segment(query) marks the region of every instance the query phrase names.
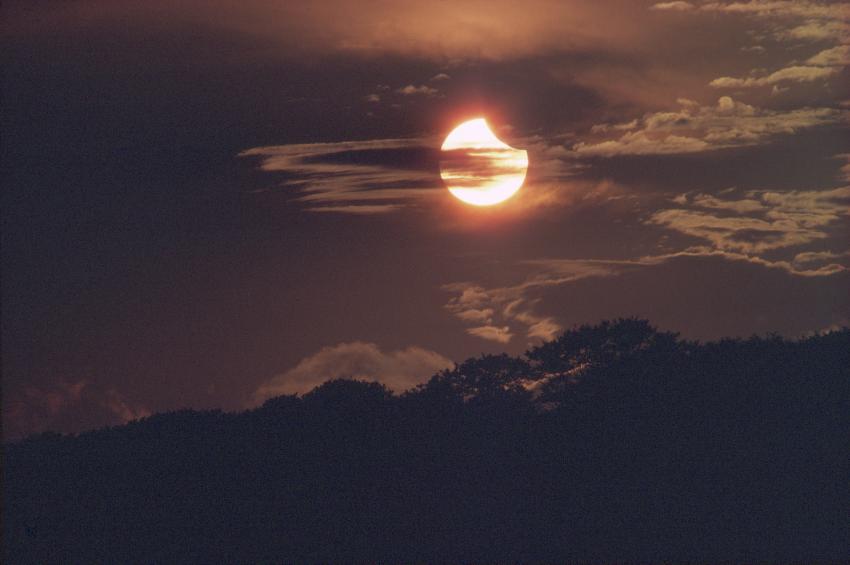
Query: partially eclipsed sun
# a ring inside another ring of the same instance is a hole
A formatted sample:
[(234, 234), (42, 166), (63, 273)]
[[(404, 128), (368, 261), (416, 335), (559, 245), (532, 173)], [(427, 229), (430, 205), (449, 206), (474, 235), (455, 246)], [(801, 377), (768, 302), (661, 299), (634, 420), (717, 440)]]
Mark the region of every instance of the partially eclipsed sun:
[(489, 206), (503, 202), (515, 194), (521, 187), (525, 179), (528, 166), (527, 151), (513, 148), (498, 139), (490, 129), (484, 117), (464, 122), (455, 128), (447, 137), (441, 147), (442, 155), (440, 163), (442, 179), (452, 194), (464, 202), (478, 206)]

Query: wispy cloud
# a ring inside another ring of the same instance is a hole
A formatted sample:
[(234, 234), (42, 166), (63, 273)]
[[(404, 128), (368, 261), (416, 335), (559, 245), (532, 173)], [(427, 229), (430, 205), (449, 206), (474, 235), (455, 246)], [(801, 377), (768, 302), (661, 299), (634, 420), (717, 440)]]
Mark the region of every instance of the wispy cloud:
[(654, 10), (667, 11), (685, 11), (692, 10), (696, 7), (691, 3), (686, 1), (680, 0), (675, 1), (663, 2), (652, 5), (650, 9)]
[[(517, 274), (518, 281), (512, 284), (491, 286), (475, 281), (454, 282), (441, 287), (452, 295), (444, 307), (453, 315), (470, 326), (467, 333), (492, 341), (508, 344), (518, 333), (530, 340), (554, 338), (563, 330), (562, 324), (555, 316), (546, 313), (544, 299), (551, 289), (570, 285), (586, 279), (618, 277), (639, 269), (646, 269), (685, 259), (721, 260), (737, 263), (746, 263), (795, 277), (816, 278), (850, 272), (850, 253), (845, 242), (836, 238), (836, 228), (850, 217), (850, 186), (819, 190), (775, 191), (763, 190), (738, 193), (734, 190), (725, 190), (715, 194), (684, 194), (665, 201), (672, 206), (657, 208), (645, 218), (645, 225), (663, 228), (697, 240), (677, 250), (622, 259), (590, 258), (548, 258), (519, 261), (510, 270)], [(816, 243), (821, 249), (804, 249)]]
[(404, 207), (400, 204), (388, 204), (366, 205), (354, 204), (356, 205), (332, 206), (322, 206), (311, 208), (310, 211), (320, 213), (342, 213), (360, 215), (366, 215), (383, 214), (395, 211)]
[[(850, 270), (847, 266), (832, 263), (813, 268), (801, 268), (802, 263), (796, 261), (772, 260), (753, 255), (703, 246), (691, 246), (683, 250), (655, 255), (648, 255), (629, 260), (594, 260), (601, 264), (607, 264), (609, 268), (608, 276), (620, 275), (636, 268), (658, 266), (674, 260), (685, 258), (716, 258), (734, 262), (743, 262), (758, 265), (765, 268), (780, 270), (792, 275), (806, 277), (815, 277), (828, 276)], [(535, 261), (539, 266), (547, 268), (561, 264), (565, 260), (555, 259)], [(834, 257), (846, 257), (848, 254), (838, 254)], [(819, 261), (811, 261), (810, 264)]]
[(850, 45), (840, 45), (838, 46), (824, 50), (809, 58), (806, 62), (808, 65), (825, 66), (845, 66), (850, 64)]
[(355, 341), (326, 347), (314, 354), (303, 359), (293, 368), (262, 383), (252, 395), (250, 404), (256, 405), (271, 397), (287, 394), (306, 393), (328, 380), (343, 378), (381, 382), (391, 389), (400, 392), (420, 384), (439, 371), (453, 366), (453, 362), (436, 352), (415, 346), (393, 351), (384, 351), (374, 343)]
[(750, 0), (745, 2), (738, 1), (695, 3), (683, 1), (660, 2), (651, 6), (650, 10), (685, 12), (693, 15), (710, 13), (744, 17), (769, 22), (769, 28), (775, 40), (784, 41), (812, 41), (833, 40), (843, 42), (850, 38), (850, 3), (842, 2), (815, 2), (804, 0)]
[(699, 194), (679, 200), (681, 207), (658, 210), (648, 219), (648, 223), (663, 226), (710, 243), (719, 251), (734, 251), (749, 254), (760, 254), (768, 251), (803, 245), (830, 237), (830, 228), (850, 216), (850, 187), (841, 187), (829, 190), (777, 192), (769, 191), (750, 191), (738, 199), (717, 197)]
[(838, 260), (846, 260), (846, 258), (850, 257), (850, 251), (846, 251), (838, 253), (829, 251), (822, 251), (818, 252), (806, 252), (798, 253), (794, 258), (792, 262), (795, 265), (806, 265), (821, 264)]
[(86, 379), (60, 379), (52, 384), (27, 386), (8, 398), (3, 417), (5, 438), (18, 438), (31, 434), (47, 431), (77, 431), (81, 429), (123, 424), (150, 415), (150, 410), (120, 393), (115, 388), (100, 386)]
[(439, 182), (434, 140), (417, 138), (286, 145), (253, 148), (239, 153), (243, 157), (260, 157), (260, 168), (265, 171), (283, 173), (287, 176), (281, 183), (282, 188), (294, 191), (297, 200), (304, 203), (309, 211), (343, 213), (364, 215), (381, 214), (399, 209), (413, 202), (439, 194), (443, 189)]
[[(441, 167), (445, 178), (452, 178), (453, 186), (477, 186), (526, 171), (509, 159), (516, 152), (493, 149), (485, 151), (465, 150), (439, 151), (441, 139), (435, 137), (407, 138), (258, 147), (240, 152), (241, 157), (259, 158), (260, 170), (283, 175), (279, 189), (292, 193), (295, 201), (302, 203), (308, 212), (365, 215), (385, 214), (429, 202), (448, 193), (441, 179)], [(565, 205), (575, 201), (577, 191), (563, 184), (583, 168), (564, 147), (537, 136), (517, 138), (518, 146), (527, 150), (533, 162), (529, 182), (534, 184), (534, 190), (523, 190), (512, 202), (511, 209), (522, 214), (556, 205)], [(587, 199), (602, 192), (610, 191), (611, 183), (602, 183), (581, 191), (581, 197)]]
[(716, 88), (743, 88), (776, 85), (783, 83), (794, 83), (811, 82), (826, 79), (840, 73), (843, 67), (847, 65), (850, 58), (850, 46), (840, 45), (822, 51), (807, 59), (804, 65), (792, 65), (768, 74), (761, 74), (761, 76), (754, 72), (752, 76), (742, 78), (722, 77), (712, 80), (709, 85)]
[(467, 329), (467, 333), (484, 339), (501, 343), (507, 343), (512, 339), (513, 335), (510, 331), (509, 325), (500, 327), (494, 326), (481, 326)]
[(467, 329), (467, 333), (491, 341), (508, 344), (514, 336), (513, 326), (523, 327), (527, 339), (552, 340), (564, 329), (554, 316), (538, 313), (544, 306), (540, 293), (548, 289), (569, 285), (584, 279), (616, 277), (638, 269), (650, 268), (683, 259), (718, 259), (739, 263), (747, 263), (801, 277), (826, 277), (850, 271), (850, 253), (815, 252), (798, 254), (791, 260), (777, 260), (733, 250), (706, 246), (693, 246), (679, 251), (624, 260), (616, 259), (542, 259), (525, 261), (517, 265), (517, 270), (530, 271), (519, 284), (488, 288), (476, 282), (451, 283), (442, 288), (455, 294), (444, 307), (461, 320), (470, 321), (467, 312), (485, 310), (494, 312), (489, 318), (492, 323), (486, 326), (474, 326)]
[(834, 21), (810, 20), (792, 28), (783, 30), (776, 33), (776, 38), (788, 41), (808, 41), (812, 42), (828, 40), (846, 42), (850, 36), (850, 25), (845, 21)]
[(753, 16), (763, 18), (785, 19), (790, 17), (803, 18), (810, 20), (834, 20), (843, 21), (850, 20), (850, 4), (843, 2), (827, 3), (802, 0), (750, 0), (746, 2), (737, 1), (725, 2), (710, 2), (700, 5), (700, 10), (710, 12), (721, 12)]
[(418, 86), (410, 84), (396, 90), (397, 93), (407, 96), (419, 95), (430, 96), (435, 96), (439, 94), (439, 90), (425, 85), (420, 85)]
[(728, 96), (721, 96), (714, 106), (702, 106), (692, 101), (684, 99), (679, 100), (680, 109), (675, 111), (650, 113), (637, 120), (622, 124), (603, 124), (594, 126), (592, 133), (603, 133), (613, 131), (626, 131), (619, 138), (595, 142), (585, 141), (574, 145), (573, 150), (580, 156), (602, 156), (693, 153), (732, 147), (764, 143), (777, 135), (792, 134), (803, 129), (833, 124), (838, 122), (848, 114), (844, 111), (828, 108), (806, 108), (784, 111), (763, 109), (735, 100)]
[(727, 77), (721, 77), (711, 81), (710, 86), (717, 88), (741, 88), (765, 86), (788, 82), (811, 82), (828, 78), (840, 72), (840, 68), (835, 67), (805, 66), (793, 65), (763, 76), (741, 78)]
[[(708, 2), (698, 5), (688, 2), (665, 2), (652, 5), (651, 10), (686, 12), (693, 15), (710, 13), (744, 17), (765, 22), (760, 32), (752, 32), (764, 38), (772, 35), (773, 41), (788, 42), (812, 41), (816, 42), (827, 41), (836, 42), (835, 46), (809, 58), (804, 63), (792, 62), (770, 73), (755, 68), (747, 77), (722, 76), (711, 81), (710, 86), (717, 88), (750, 88), (766, 86), (773, 86), (775, 92), (783, 89), (779, 84), (808, 83), (825, 80), (838, 74), (848, 62), (847, 44), (850, 40), (850, 3), (838, 2), (832, 3), (774, 0), (751, 0), (747, 2)], [(760, 51), (764, 53), (764, 48), (759, 46)]]
[(487, 312), (488, 326), (476, 326), (466, 331), (472, 335), (503, 343), (509, 342), (513, 336), (511, 324), (518, 324), (525, 327), (525, 336), (530, 339), (552, 339), (563, 329), (552, 317), (536, 313), (535, 308), (539, 300), (533, 295), (540, 289), (557, 286), (591, 277), (608, 276), (616, 273), (609, 262), (592, 260), (561, 260), (556, 262), (525, 261), (518, 265), (518, 270), (532, 271), (528, 278), (515, 285), (487, 288), (475, 282), (458, 282), (444, 285), (442, 289), (455, 294), (444, 307), (462, 321), (477, 321), (479, 312)]

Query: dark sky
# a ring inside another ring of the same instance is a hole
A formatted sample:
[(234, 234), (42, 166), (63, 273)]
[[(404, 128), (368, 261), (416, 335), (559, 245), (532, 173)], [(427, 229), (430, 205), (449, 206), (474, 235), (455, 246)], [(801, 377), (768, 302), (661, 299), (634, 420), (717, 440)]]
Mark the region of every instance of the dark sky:
[[(482, 1), (478, 2), (296, 1), (66, 1), (4, 2), (2, 301), (3, 417), (6, 438), (43, 430), (76, 431), (182, 407), (241, 409), (275, 394), (304, 391), (332, 376), (376, 378), (401, 391), (444, 367), (483, 352), (519, 352), (576, 324), (635, 314), (694, 340), (772, 332), (796, 336), (850, 324), (850, 161), (848, 65), (850, 58), (850, 4), (809, 2)], [(529, 153), (528, 181), (515, 198), (492, 208), (475, 208), (455, 200), (440, 183), (439, 146), (453, 126), (480, 115), (485, 117), (503, 140)]]

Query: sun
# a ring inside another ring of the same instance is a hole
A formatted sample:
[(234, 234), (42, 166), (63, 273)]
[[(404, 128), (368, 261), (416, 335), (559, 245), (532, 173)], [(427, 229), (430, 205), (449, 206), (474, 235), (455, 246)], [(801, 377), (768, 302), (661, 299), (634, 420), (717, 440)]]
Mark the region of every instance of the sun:
[(518, 192), (525, 180), (528, 166), (527, 151), (511, 147), (496, 137), (484, 118), (476, 118), (465, 122), (456, 127), (446, 138), (441, 147), (442, 156), (440, 161), (441, 177), (451, 194), (466, 203), (478, 206), (491, 206), (505, 201)]

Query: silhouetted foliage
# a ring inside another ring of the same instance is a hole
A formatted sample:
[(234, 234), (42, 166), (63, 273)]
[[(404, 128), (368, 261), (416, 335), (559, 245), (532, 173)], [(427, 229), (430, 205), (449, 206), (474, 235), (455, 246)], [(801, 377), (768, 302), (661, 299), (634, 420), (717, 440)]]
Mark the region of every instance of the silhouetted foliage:
[(643, 320), (628, 319), (577, 328), (519, 358), (501, 355), (469, 359), (409, 392), (396, 396), (379, 384), (345, 380), (330, 381), (302, 396), (281, 396), (245, 413), (183, 411), (156, 415), (124, 426), (69, 436), (45, 434), (5, 446), (3, 526), (5, 563), (93, 562), (343, 562), (784, 561), (842, 560), (850, 556), (848, 524), (850, 453), (850, 329), (790, 342), (775, 336), (699, 344), (657, 330)]
[(524, 359), (511, 357), (505, 354), (498, 355), (484, 355), (478, 358), (469, 359), (450, 370), (445, 370), (437, 374), (427, 383), (417, 388), (427, 394), (443, 395), (464, 400), (474, 399), (489, 400), (508, 394), (524, 394), (526, 390), (523, 385), (530, 375), (529, 363)]

